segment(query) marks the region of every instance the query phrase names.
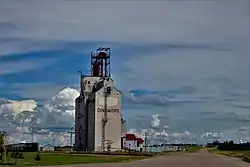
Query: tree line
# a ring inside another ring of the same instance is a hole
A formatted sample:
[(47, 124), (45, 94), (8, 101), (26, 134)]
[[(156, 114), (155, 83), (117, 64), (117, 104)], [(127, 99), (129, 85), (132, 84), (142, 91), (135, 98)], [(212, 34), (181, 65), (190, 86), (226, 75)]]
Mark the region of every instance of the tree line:
[(247, 151), (250, 150), (250, 142), (242, 143), (235, 143), (232, 141), (226, 141), (222, 143), (221, 143), (218, 141), (214, 141), (211, 143), (207, 143), (207, 147), (217, 147), (218, 150), (232, 151), (237, 150)]

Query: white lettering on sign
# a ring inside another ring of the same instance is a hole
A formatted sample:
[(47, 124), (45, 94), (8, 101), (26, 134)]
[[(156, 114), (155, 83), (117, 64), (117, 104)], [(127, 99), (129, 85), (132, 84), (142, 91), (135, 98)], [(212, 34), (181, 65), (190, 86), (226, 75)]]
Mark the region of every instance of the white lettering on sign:
[[(113, 109), (108, 109), (107, 111), (111, 113), (119, 113), (119, 109), (111, 108)], [(97, 112), (105, 112), (105, 109), (101, 108), (97, 108)]]

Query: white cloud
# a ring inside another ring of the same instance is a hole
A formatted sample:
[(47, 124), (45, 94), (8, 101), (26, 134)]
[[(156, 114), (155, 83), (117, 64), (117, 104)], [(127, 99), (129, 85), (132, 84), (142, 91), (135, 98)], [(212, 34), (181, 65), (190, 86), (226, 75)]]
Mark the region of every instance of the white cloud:
[(8, 101), (11, 103), (2, 104), (0, 107), (0, 115), (2, 116), (6, 115), (5, 117), (11, 118), (14, 117), (13, 119), (15, 119), (16, 116), (24, 111), (34, 111), (34, 109), (37, 105), (37, 102), (33, 100), (25, 100), (21, 101)]
[(244, 142), (249, 142), (250, 140), (250, 128), (249, 126), (247, 127), (241, 127), (234, 129), (226, 130), (222, 132), (218, 133), (219, 132), (211, 132), (203, 133), (201, 136), (201, 138), (211, 142), (215, 140), (222, 141), (220, 142), (232, 140), (235, 142), (241, 143)]
[(52, 98), (49, 103), (45, 105), (46, 109), (50, 112), (60, 112), (64, 115), (69, 115), (73, 117), (75, 112), (75, 99), (79, 96), (79, 92), (76, 90), (68, 87), (59, 92), (56, 96), (52, 97)]
[[(231, 129), (231, 126), (238, 127), (239, 125), (225, 125), (220, 121), (221, 129), (216, 132), (203, 129), (209, 126), (200, 127), (196, 126), (197, 120), (193, 119), (193, 115), (208, 111), (219, 112), (223, 114), (233, 112), (242, 116), (242, 112), (247, 119), (249, 114), (247, 109), (236, 109), (220, 101), (233, 98), (240, 102), (234, 103), (247, 106), (249, 99), (249, 77), (246, 77), (249, 71), (249, 40), (250, 34), (249, 1), (245, 0), (238, 2), (183, 2), (179, 3), (171, 2), (106, 2), (102, 3), (90, 2), (60, 1), (46, 2), (42, 1), (22, 2), (2, 2), (0, 8), (0, 55), (5, 55), (65, 47), (64, 42), (97, 41), (127, 42), (141, 47), (140, 43), (149, 43), (145, 48), (145, 52), (132, 53), (127, 60), (118, 65), (130, 72), (119, 71), (114, 73), (119, 88), (126, 91), (136, 88), (159, 90), (164, 93), (149, 94), (139, 97), (132, 94), (130, 99), (135, 105), (152, 104), (157, 104), (154, 108), (138, 109), (134, 112), (141, 111), (149, 116), (149, 122), (145, 125), (153, 127), (145, 127), (136, 131), (142, 136), (147, 129), (154, 138), (163, 138), (167, 140), (177, 141), (181, 138), (195, 138), (205, 140), (210, 137), (219, 138), (215, 133), (235, 138), (246, 138), (242, 130), (234, 137), (231, 132), (225, 133), (226, 129)], [(12, 102), (0, 101), (0, 103), (11, 103), (3, 105), (0, 124), (13, 128), (13, 133), (20, 135), (19, 131), (28, 131), (21, 128), (27, 126), (32, 120), (43, 129), (48, 126), (53, 127), (64, 125), (69, 127), (73, 123), (74, 103), (74, 98), (78, 95), (78, 91), (67, 88), (41, 106), (33, 104), (36, 108), (29, 111), (27, 106), (16, 110)], [(0, 62), (0, 74), (9, 74), (19, 71), (33, 70), (43, 64), (49, 64), (51, 60), (45, 63), (40, 60), (32, 62), (19, 61), (14, 63)], [(192, 93), (186, 94), (171, 93), (172, 90), (176, 90), (184, 86), (191, 86), (196, 90)], [(176, 128), (175, 126), (187, 127), (187, 123), (205, 134), (201, 137), (194, 132)], [(51, 141), (51, 133), (38, 129), (39, 133), (45, 133), (36, 136), (37, 140), (44, 140)], [(202, 99), (202, 104), (180, 106), (171, 104), (186, 101), (192, 102)], [(151, 115), (156, 113), (169, 117), (168, 123), (158, 117), (150, 123)], [(27, 88), (25, 97), (30, 97), (34, 89)], [(44, 91), (43, 98), (51, 96), (51, 90)], [(66, 137), (58, 137), (58, 143), (66, 142)], [(53, 135), (64, 135), (54, 131)], [(167, 123), (169, 128), (161, 127)], [(30, 136), (23, 137), (30, 141)], [(22, 125), (15, 127), (17, 122)], [(175, 96), (169, 97), (169, 92)], [(128, 115), (133, 113), (128, 110)], [(217, 126), (216, 122), (211, 126)], [(13, 119), (12, 113), (16, 115)], [(11, 120), (12, 124), (8, 124)]]
[(159, 127), (160, 123), (159, 114), (154, 114), (156, 115), (152, 115), (151, 126), (152, 128), (156, 128)]
[[(9, 100), (1, 100), (0, 111), (0, 129), (5, 130), (9, 133), (11, 142), (16, 142), (25, 141), (30, 142), (32, 136), (31, 132), (32, 126), (34, 129), (34, 140), (44, 143), (52, 141), (51, 138), (55, 138), (58, 145), (68, 144), (69, 135), (65, 132), (68, 131), (74, 121), (74, 111), (75, 105), (74, 101), (77, 96), (79, 96), (79, 93), (76, 89), (66, 88), (62, 90), (43, 105), (41, 106), (37, 105), (37, 102), (33, 100), (13, 101)], [(61, 127), (64, 129), (56, 129)]]
[[(49, 132), (50, 133), (38, 134), (34, 134), (33, 138), (34, 140), (34, 142), (39, 142), (40, 146), (42, 146), (49, 143), (49, 144), (53, 144), (56, 146), (62, 146), (69, 145), (69, 134), (68, 134), (65, 132), (61, 133), (57, 133)], [(8, 142), (9, 144), (14, 143), (20, 143), (31, 142), (32, 138), (33, 137), (29, 134), (20, 133), (16, 132), (18, 133), (13, 133), (12, 135), (8, 136)]]
[[(75, 105), (74, 100), (79, 94), (77, 90), (69, 88), (65, 88), (58, 93), (45, 103), (47, 104), (40, 106), (34, 100), (14, 101), (1, 99), (1, 109), (0, 126), (1, 130), (7, 130), (10, 136), (9, 142), (19, 142), (23, 141), (30, 142), (32, 139), (31, 127), (34, 126), (34, 131), (33, 140), (43, 143), (53, 143), (53, 139), (56, 145), (62, 145), (69, 144), (69, 135), (67, 132), (74, 121), (74, 109)], [(233, 129), (227, 128), (218, 129), (218, 132), (206, 131), (202, 126), (207, 124), (200, 123), (199, 126), (201, 127), (200, 132), (197, 132), (195, 128), (191, 127), (196, 125), (190, 122), (189, 123), (189, 130), (183, 130), (175, 126), (177, 125), (183, 127), (185, 125), (182, 118), (171, 117), (171, 120), (168, 119), (169, 123), (167, 126), (166, 123), (165, 118), (158, 114), (154, 114), (149, 117), (149, 122), (145, 124), (146, 126), (142, 128), (130, 129), (127, 133), (134, 133), (138, 137), (145, 138), (146, 131), (148, 133), (148, 137), (151, 143), (176, 142), (174, 143), (183, 142), (191, 143), (193, 142), (204, 143), (216, 140), (221, 140), (248, 141), (250, 133), (248, 126), (240, 127)], [(4, 117), (3, 114), (11, 115), (14, 113), (15, 117)], [(174, 124), (170, 122), (177, 122)], [(171, 113), (167, 113), (166, 116)]]
[(183, 132), (179, 133), (181, 132), (174, 132), (172, 135), (172, 136), (177, 137), (185, 137), (193, 135), (189, 132), (187, 131)]
[(17, 131), (19, 131), (21, 133), (28, 133), (29, 131), (29, 127), (25, 126), (22, 127), (18, 126), (16, 127)]
[(167, 138), (169, 136), (167, 132), (165, 130), (161, 130), (163, 131), (157, 132), (154, 133), (154, 137), (163, 137)]
[[(115, 41), (119, 42), (124, 41), (128, 42), (167, 41), (174, 41), (178, 40), (191, 41), (210, 41), (215, 39), (219, 41), (236, 40), (246, 39), (250, 35), (248, 30), (250, 26), (250, 22), (248, 17), (249, 1), (242, 0), (240, 3), (232, 1), (228, 2), (203, 2), (199, 3), (193, 2), (181, 2), (181, 3), (157, 1), (157, 2), (98, 2), (91, 2), (67, 1), (63, 2), (59, 1), (47, 2), (42, 1), (26, 2), (5, 2), (1, 4), (0, 11), (0, 21), (5, 32), (6, 33), (0, 34), (1, 38), (12, 37), (46, 40), (70, 40)], [(108, 11), (103, 13), (103, 10)]]
[(137, 138), (138, 137), (145, 139), (146, 136), (149, 140), (154, 140), (158, 138), (162, 138), (160, 139), (164, 138), (167, 139), (168, 135), (168, 133), (164, 130), (157, 130), (149, 128), (145, 129), (141, 129), (141, 131), (137, 131), (136, 129), (130, 129), (127, 133), (131, 134), (135, 134)]

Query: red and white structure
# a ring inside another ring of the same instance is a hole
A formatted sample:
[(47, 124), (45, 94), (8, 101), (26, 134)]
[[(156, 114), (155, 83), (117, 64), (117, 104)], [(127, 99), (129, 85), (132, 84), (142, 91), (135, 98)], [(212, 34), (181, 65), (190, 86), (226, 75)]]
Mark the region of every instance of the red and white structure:
[(135, 134), (126, 134), (126, 136), (122, 138), (122, 140), (123, 146), (121, 146), (125, 149), (136, 150), (140, 150), (141, 147), (142, 149), (142, 143), (143, 145), (144, 141), (142, 138), (138, 137), (137, 138)]
[(114, 81), (111, 77), (110, 68), (110, 48), (104, 48), (100, 47), (95, 51), (91, 52), (91, 75), (81, 75), (81, 79), (80, 83), (81, 87), (81, 91), (80, 96), (76, 98), (75, 103), (76, 103), (75, 120), (75, 149), (81, 151), (107, 151), (109, 148), (111, 151), (116, 150), (121, 150), (121, 139), (125, 134), (125, 122), (122, 116), (122, 95), (120, 91), (115, 87)]

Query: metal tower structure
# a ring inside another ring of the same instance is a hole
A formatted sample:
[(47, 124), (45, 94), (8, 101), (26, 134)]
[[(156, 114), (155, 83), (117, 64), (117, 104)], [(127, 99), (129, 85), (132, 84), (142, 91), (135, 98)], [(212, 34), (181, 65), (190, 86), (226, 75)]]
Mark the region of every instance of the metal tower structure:
[(70, 146), (73, 146), (73, 135), (75, 132), (75, 125), (74, 125), (66, 132), (69, 133), (70, 133)]
[(91, 52), (91, 66), (92, 76), (95, 77), (110, 77), (110, 48), (104, 48), (100, 47), (95, 51)]
[[(77, 71), (80, 73), (80, 78), (81, 92), (79, 97), (75, 100), (76, 106), (75, 128), (75, 132), (72, 132), (72, 128), (67, 132), (71, 134), (75, 133), (75, 148), (83, 151), (84, 149), (93, 150), (100, 150), (100, 145), (102, 151), (106, 151), (109, 147), (113, 143), (114, 148), (118, 149), (122, 146), (120, 145), (121, 139), (120, 135), (121, 131), (121, 122), (117, 121), (121, 119), (121, 115), (119, 114), (121, 110), (121, 92), (114, 87), (114, 82), (111, 78), (110, 63), (111, 54), (110, 53), (110, 48), (101, 47), (91, 52), (90, 56), (91, 62), (91, 75), (84, 75), (81, 71)], [(109, 96), (113, 96), (112, 97), (110, 104), (112, 104), (112, 109), (109, 105)], [(113, 132), (119, 135), (114, 135), (110, 132)], [(110, 121), (110, 119), (114, 119), (116, 121)], [(110, 109), (110, 113), (108, 114), (109, 109)]]
[(106, 126), (108, 121), (107, 114), (108, 107), (107, 104), (107, 98), (108, 96), (111, 92), (111, 88), (106, 85), (106, 81), (108, 81), (111, 76), (110, 71), (110, 48), (106, 48), (100, 47), (95, 51), (91, 52), (91, 66), (92, 76), (95, 77), (102, 77), (105, 85), (104, 86), (104, 115), (102, 119), (102, 150), (105, 151), (105, 147), (106, 137), (105, 139), (106, 133)]

